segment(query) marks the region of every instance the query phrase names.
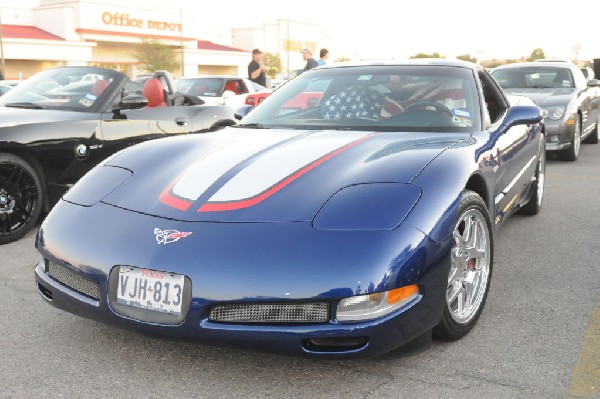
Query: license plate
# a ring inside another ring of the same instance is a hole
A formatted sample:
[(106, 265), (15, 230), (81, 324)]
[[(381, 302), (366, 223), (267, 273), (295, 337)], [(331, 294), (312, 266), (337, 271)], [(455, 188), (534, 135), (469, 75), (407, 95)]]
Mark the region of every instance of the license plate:
[(117, 302), (121, 304), (149, 310), (177, 315), (181, 314), (183, 290), (184, 286), (184, 275), (173, 273), (127, 266), (120, 266), (119, 275), (119, 282), (117, 290)]

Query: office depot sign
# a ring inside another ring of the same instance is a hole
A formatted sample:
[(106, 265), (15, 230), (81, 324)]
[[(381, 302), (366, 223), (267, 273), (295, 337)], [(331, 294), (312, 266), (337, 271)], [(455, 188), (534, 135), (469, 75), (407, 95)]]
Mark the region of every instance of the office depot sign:
[(141, 28), (172, 32), (182, 32), (182, 27), (181, 23), (173, 23), (162, 21), (130, 17), (129, 14), (105, 12), (102, 15), (102, 21), (105, 25), (118, 26), (137, 28)]

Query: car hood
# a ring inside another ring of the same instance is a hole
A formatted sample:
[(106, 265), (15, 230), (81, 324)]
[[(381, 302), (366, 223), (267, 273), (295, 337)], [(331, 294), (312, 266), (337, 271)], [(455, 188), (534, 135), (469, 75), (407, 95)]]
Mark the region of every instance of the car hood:
[(65, 121), (69, 121), (93, 119), (97, 116), (89, 113), (58, 110), (30, 109), (7, 107), (0, 107), (0, 128), (9, 127), (17, 125), (22, 125), (44, 123), (55, 123)]
[(525, 88), (510, 88), (508, 89), (504, 89), (505, 93), (513, 95), (525, 96), (531, 98), (539, 107), (561, 105), (565, 106), (569, 103), (571, 99), (576, 93), (576, 89), (572, 88), (553, 88), (547, 89)]
[(469, 134), (403, 133), (380, 133), (357, 131), (318, 131), (227, 128), (219, 132), (158, 140), (144, 143), (121, 153), (105, 164), (133, 171), (126, 181), (104, 198), (103, 202), (136, 212), (182, 221), (254, 222), (310, 221), (330, 197), (343, 188), (359, 184), (378, 183), (408, 183), (433, 159), (447, 148), (469, 137)]

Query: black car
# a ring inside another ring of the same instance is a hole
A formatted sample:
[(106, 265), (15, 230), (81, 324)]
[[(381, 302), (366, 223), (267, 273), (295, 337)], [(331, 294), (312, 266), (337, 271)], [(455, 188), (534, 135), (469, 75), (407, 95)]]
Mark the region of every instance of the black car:
[(142, 85), (131, 80), (124, 74), (113, 70), (91, 67), (65, 67), (43, 71), (18, 85), (0, 98), (0, 244), (16, 240), (26, 233), (35, 223), (42, 212), (47, 211), (75, 182), (100, 161), (124, 148), (146, 140), (181, 134), (212, 131), (235, 123), (233, 110), (224, 106), (200, 105), (198, 99), (172, 92), (172, 78), (166, 74), (149, 79)]

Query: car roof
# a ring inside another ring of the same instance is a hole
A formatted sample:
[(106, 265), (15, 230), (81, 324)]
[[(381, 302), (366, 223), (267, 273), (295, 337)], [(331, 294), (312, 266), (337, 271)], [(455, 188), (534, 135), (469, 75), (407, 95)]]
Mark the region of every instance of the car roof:
[(500, 69), (504, 69), (524, 67), (550, 67), (557, 68), (570, 69), (575, 65), (567, 62), (557, 62), (535, 61), (533, 62), (524, 62), (507, 64), (496, 67), (496, 70)]
[(417, 59), (395, 60), (386, 60), (364, 61), (353, 61), (323, 65), (316, 68), (323, 69), (346, 67), (355, 67), (378, 66), (442, 66), (461, 67), (471, 69), (478, 67), (477, 64), (465, 61), (454, 59), (430, 58), (415, 58)]
[(229, 75), (198, 75), (194, 76), (183, 76), (177, 79), (190, 79), (209, 78), (232, 79), (245, 79), (245, 78), (237, 76)]

